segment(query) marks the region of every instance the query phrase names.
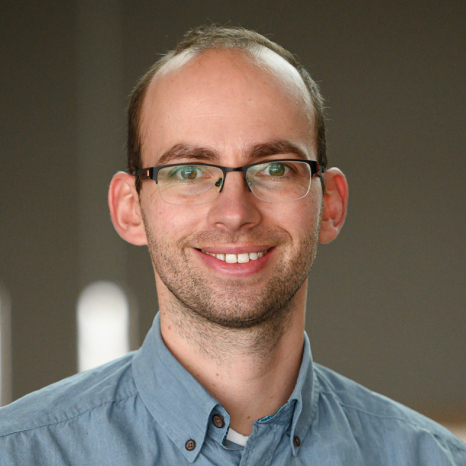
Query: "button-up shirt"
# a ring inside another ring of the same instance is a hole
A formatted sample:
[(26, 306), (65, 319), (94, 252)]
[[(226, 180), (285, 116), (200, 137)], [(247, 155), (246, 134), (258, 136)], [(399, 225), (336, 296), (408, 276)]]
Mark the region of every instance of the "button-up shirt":
[(74, 376), (26, 396), (0, 410), (0, 465), (55, 466), (115, 466), (242, 465), (261, 466), (308, 465), (427, 466), (466, 465), (466, 445), (438, 424), (393, 401), (372, 392), (326, 368), (313, 363), (308, 339), (306, 334), (301, 366), (295, 388), (288, 401), (274, 414), (254, 421), (252, 432), (244, 448), (226, 439), (230, 423), (230, 415), (216, 399), (182, 366), (165, 346), (160, 333), (160, 322), (157, 316), (153, 326), (140, 350), (103, 366)]

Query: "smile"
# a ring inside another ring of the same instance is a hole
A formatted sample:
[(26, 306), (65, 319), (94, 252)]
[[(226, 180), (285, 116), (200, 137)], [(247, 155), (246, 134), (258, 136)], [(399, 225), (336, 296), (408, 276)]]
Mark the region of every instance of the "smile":
[(256, 252), (237, 254), (215, 254), (207, 252), (208, 251), (201, 250), (202, 253), (212, 256), (218, 259), (227, 263), (233, 264), (238, 263), (246, 263), (250, 261), (254, 261), (262, 257), (267, 254), (268, 250), (260, 252)]

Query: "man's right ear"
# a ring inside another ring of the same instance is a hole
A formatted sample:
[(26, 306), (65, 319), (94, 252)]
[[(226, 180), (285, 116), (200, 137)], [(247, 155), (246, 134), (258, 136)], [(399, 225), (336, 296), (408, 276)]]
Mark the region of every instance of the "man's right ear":
[(119, 172), (114, 175), (110, 184), (108, 199), (112, 222), (117, 232), (123, 239), (132, 244), (137, 245), (147, 245), (147, 239), (138, 195), (135, 184), (135, 177), (124, 172)]

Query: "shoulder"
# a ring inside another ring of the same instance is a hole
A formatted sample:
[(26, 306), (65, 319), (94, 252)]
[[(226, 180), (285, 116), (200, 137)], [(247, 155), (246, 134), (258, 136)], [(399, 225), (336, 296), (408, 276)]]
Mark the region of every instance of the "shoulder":
[(414, 425), (424, 428), (433, 429), (435, 432), (444, 433), (448, 431), (437, 423), (415, 411), (383, 395), (376, 393), (349, 379), (327, 368), (316, 364), (316, 375), (321, 388), (321, 393), (323, 397), (331, 398), (343, 408), (347, 411), (354, 411), (367, 418), (382, 419), (386, 419)]
[(425, 464), (436, 464), (434, 458), (439, 458), (439, 464), (462, 464), (466, 459), (466, 445), (444, 427), (423, 415), (389, 398), (374, 392), (347, 378), (325, 367), (315, 364), (315, 373), (320, 395), (319, 408), (323, 416), (340, 415), (351, 431), (366, 441), (376, 443), (379, 449), (396, 449), (401, 452), (404, 448), (411, 453), (431, 457)]
[(133, 352), (121, 358), (99, 367), (73, 376), (29, 394), (10, 404), (0, 409), (0, 437), (42, 427), (54, 425), (83, 415), (88, 412), (110, 404), (118, 403), (133, 396), (137, 393), (132, 374), (131, 364)]

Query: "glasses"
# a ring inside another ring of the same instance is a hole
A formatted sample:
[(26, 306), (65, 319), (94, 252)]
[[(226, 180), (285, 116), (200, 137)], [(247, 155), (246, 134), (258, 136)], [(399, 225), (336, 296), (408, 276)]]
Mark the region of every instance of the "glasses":
[(286, 202), (300, 199), (306, 196), (310, 189), (312, 177), (316, 174), (320, 177), (324, 171), (323, 167), (315, 161), (282, 159), (261, 162), (234, 168), (220, 166), (201, 163), (173, 164), (140, 169), (132, 173), (142, 181), (152, 179), (157, 183), (160, 195), (165, 202), (175, 205), (198, 205), (210, 202), (222, 191), (227, 173), (238, 171), (243, 172), (244, 179), (248, 190), (261, 200), (268, 202)]

